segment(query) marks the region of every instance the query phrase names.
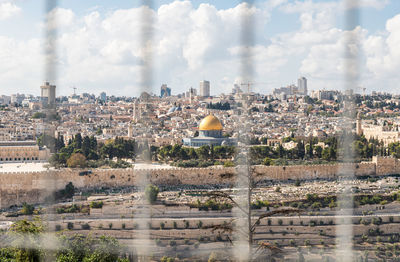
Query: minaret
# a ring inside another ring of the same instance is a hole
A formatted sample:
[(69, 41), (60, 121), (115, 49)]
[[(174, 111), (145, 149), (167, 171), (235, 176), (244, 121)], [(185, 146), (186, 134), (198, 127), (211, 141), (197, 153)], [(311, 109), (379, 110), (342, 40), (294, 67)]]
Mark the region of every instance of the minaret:
[(131, 123), (129, 123), (128, 130), (128, 137), (131, 138), (133, 137), (133, 127)]
[(356, 134), (360, 136), (363, 134), (362, 126), (361, 113), (359, 112), (357, 113), (356, 126)]

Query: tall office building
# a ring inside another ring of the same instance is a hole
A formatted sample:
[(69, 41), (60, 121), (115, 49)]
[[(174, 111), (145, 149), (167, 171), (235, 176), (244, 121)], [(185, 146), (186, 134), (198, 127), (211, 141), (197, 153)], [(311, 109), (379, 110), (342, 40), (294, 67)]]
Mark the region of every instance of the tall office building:
[(171, 88), (167, 87), (166, 83), (165, 85), (164, 83), (161, 87), (160, 97), (166, 97), (171, 96)]
[(298, 93), (302, 95), (307, 95), (308, 92), (307, 87), (307, 79), (304, 77), (302, 77), (298, 79)]
[(199, 90), (200, 92), (200, 96), (205, 97), (209, 97), (210, 95), (210, 82), (205, 80), (201, 81), (200, 82), (200, 86)]
[(104, 101), (105, 103), (107, 100), (107, 96), (105, 92), (101, 92), (100, 95), (100, 100)]
[(41, 88), (41, 99), (45, 105), (49, 106), (50, 107), (55, 107), (56, 101), (56, 86), (54, 85), (50, 85), (50, 83), (49, 82), (45, 82), (40, 88)]

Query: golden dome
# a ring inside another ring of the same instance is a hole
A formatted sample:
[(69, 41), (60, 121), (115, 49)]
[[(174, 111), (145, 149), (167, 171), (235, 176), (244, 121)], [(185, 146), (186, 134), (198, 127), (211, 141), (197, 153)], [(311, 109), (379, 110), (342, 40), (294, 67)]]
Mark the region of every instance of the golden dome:
[(218, 118), (211, 114), (210, 114), (201, 121), (199, 126), (199, 130), (203, 131), (216, 130), (222, 130), (223, 128)]

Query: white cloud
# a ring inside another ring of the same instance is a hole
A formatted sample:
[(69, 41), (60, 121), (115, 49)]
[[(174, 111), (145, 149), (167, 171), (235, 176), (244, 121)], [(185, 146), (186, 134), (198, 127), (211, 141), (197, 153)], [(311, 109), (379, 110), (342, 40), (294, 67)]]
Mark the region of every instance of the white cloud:
[(386, 26), (386, 35), (369, 36), (364, 45), (365, 50), (367, 55), (367, 67), (375, 76), (383, 79), (387, 77), (393, 78), (394, 77), (399, 78), (398, 70), (400, 66), (400, 52), (399, 48), (400, 44), (400, 14), (392, 18), (387, 21)]
[(15, 3), (7, 2), (0, 2), (0, 21), (3, 20), (5, 20), (21, 13), (21, 8), (14, 4)]
[(59, 8), (55, 8), (48, 13), (47, 18), (47, 26), (50, 30), (55, 29), (64, 30), (73, 25), (73, 24), (75, 20), (75, 15), (71, 9)]
[(342, 0), (342, 2), (341, 4), (346, 8), (370, 8), (381, 9), (383, 8), (391, 2), (388, 0), (360, 0), (356, 1), (346, 0)]
[[(58, 8), (48, 13), (48, 19), (59, 27), (58, 39), (59, 69), (58, 90), (62, 94), (70, 94), (69, 86), (76, 86), (82, 91), (99, 93), (104, 90), (117, 95), (138, 95), (146, 57), (151, 50), (153, 70), (153, 86), (157, 93), (160, 83), (168, 83), (173, 89), (174, 93), (182, 92), (191, 86), (198, 87), (199, 80), (206, 79), (211, 80), (212, 93), (217, 94), (230, 91), (234, 81), (269, 82), (268, 88), (259, 86), (257, 91), (268, 92), (273, 88), (292, 83), (303, 73), (309, 80), (311, 89), (326, 87), (337, 88), (345, 72), (351, 72), (356, 77), (361, 75), (364, 82), (376, 83), (381, 78), (398, 79), (396, 70), (400, 65), (400, 15), (388, 20), (385, 32), (372, 34), (359, 27), (352, 32), (346, 32), (336, 26), (336, 18), (342, 7), (342, 1), (314, 2), (310, 0), (302, 1), (271, 0), (256, 8), (243, 3), (231, 8), (218, 10), (214, 5), (202, 4), (195, 8), (190, 1), (177, 1), (163, 5), (157, 10), (152, 10), (146, 7), (127, 9), (120, 9), (107, 13), (92, 10), (81, 17), (69, 9)], [(25, 42), (0, 36), (0, 57), (3, 62), (0, 66), (0, 86), (6, 86), (12, 83), (23, 83), (20, 85), (39, 85), (43, 80), (42, 68), (43, 60), (43, 52), (39, 39)], [(271, 19), (270, 13), (272, 8), (288, 13), (298, 15), (299, 28), (291, 32), (281, 32), (271, 37), (264, 35)], [(251, 16), (255, 16), (255, 40), (248, 43), (240, 39), (241, 27)], [(360, 1), (363, 6), (378, 8), (387, 1)], [(241, 71), (241, 58), (255, 70), (248, 70), (246, 76)], [(144, 47), (142, 42), (150, 37), (153, 41), (152, 49)], [(360, 45), (355, 41), (349, 41), (349, 35), (359, 34)], [(344, 57), (345, 46), (352, 56)], [(357, 68), (357, 58), (360, 57), (361, 68)], [(21, 79), (18, 75), (28, 75), (27, 79)], [(247, 43), (251, 47), (246, 49)]]

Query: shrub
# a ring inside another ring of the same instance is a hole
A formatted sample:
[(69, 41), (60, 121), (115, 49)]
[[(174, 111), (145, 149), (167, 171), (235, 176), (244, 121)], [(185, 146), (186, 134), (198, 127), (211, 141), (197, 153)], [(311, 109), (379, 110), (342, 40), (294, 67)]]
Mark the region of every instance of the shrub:
[(361, 219), (360, 223), (364, 225), (369, 225), (370, 223), (371, 222), (365, 219)]
[(291, 219), (289, 223), (291, 225), (293, 225), (293, 221)]
[(389, 217), (389, 222), (392, 223), (394, 222), (394, 217), (392, 216)]
[(229, 161), (225, 161), (224, 163), (224, 167), (234, 167), (235, 165), (233, 162), (228, 160)]
[(295, 186), (297, 187), (301, 186), (301, 184), (300, 180), (297, 179), (295, 182)]
[(126, 224), (124, 222), (122, 225), (122, 229), (125, 229), (126, 228)]
[(24, 215), (32, 215), (35, 209), (33, 205), (28, 204), (25, 202), (24, 201), (23, 206), (21, 212)]
[(295, 246), (296, 244), (294, 240), (292, 238), (289, 242), (289, 243), (291, 246)]
[(175, 260), (175, 258), (171, 257), (163, 256), (160, 261), (163, 262), (174, 262)]
[(315, 210), (319, 210), (322, 206), (323, 205), (319, 202), (314, 202), (311, 206), (311, 208)]
[(194, 248), (198, 249), (198, 248), (200, 244), (197, 242), (194, 244)]
[(382, 224), (382, 218), (380, 217), (376, 217), (378, 218), (374, 217), (372, 220), (372, 222), (374, 225), (378, 225)]
[(159, 189), (158, 187), (151, 184), (150, 184), (146, 186), (145, 190), (145, 194), (146, 198), (149, 202), (150, 204), (154, 204), (156, 202), (159, 191)]
[(84, 230), (90, 230), (90, 225), (87, 223), (83, 224), (82, 223), (81, 228)]
[(68, 222), (67, 224), (67, 228), (68, 230), (72, 230), (74, 228), (74, 224), (72, 222)]
[(176, 229), (177, 229), (177, 222), (175, 220), (173, 223), (173, 228)]
[(169, 243), (170, 246), (173, 247), (171, 246), (176, 246), (176, 241), (174, 240), (170, 240)]
[(109, 229), (112, 229), (113, 225), (114, 224), (110, 223), (108, 225)]
[(90, 204), (90, 208), (102, 208), (103, 206), (103, 201), (92, 201)]
[(272, 223), (271, 219), (270, 218), (269, 220), (268, 218), (267, 223), (270, 227)]
[(208, 262), (214, 262), (218, 261), (217, 258), (217, 254), (215, 252), (211, 252), (208, 259)]
[(161, 240), (160, 239), (156, 239), (155, 242), (157, 246), (161, 246), (162, 244)]
[(281, 219), (279, 219), (278, 222), (279, 225), (282, 225), (283, 224), (283, 220)]
[(259, 200), (257, 200), (251, 204), (251, 208), (254, 209), (261, 209), (263, 207), (269, 207), (270, 205), (270, 204), (267, 200), (263, 201)]
[(61, 231), (61, 225), (57, 224), (56, 226), (55, 224), (55, 231)]
[(203, 223), (200, 219), (200, 221), (198, 221), (197, 226), (198, 228), (202, 228)]
[(165, 223), (161, 222), (160, 223), (160, 229), (164, 229), (165, 227)]
[(188, 229), (190, 225), (189, 222), (190, 221), (185, 221), (185, 229)]

